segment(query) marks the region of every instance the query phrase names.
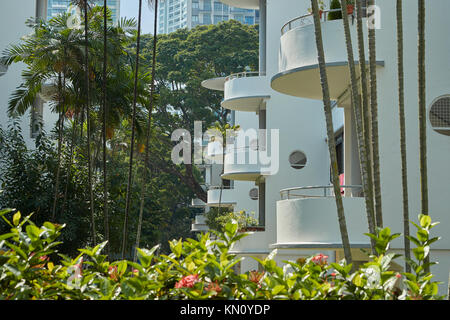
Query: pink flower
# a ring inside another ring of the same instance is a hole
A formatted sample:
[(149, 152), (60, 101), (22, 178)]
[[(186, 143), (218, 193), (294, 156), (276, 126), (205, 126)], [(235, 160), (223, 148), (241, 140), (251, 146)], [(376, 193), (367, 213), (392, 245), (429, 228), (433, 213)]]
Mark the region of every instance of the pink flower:
[(336, 277), (336, 273), (332, 272), (334, 273), (331, 273), (332, 278), (333, 277)]
[(109, 276), (111, 280), (117, 281), (118, 279), (118, 270), (117, 266), (109, 266), (108, 271)]
[(190, 275), (182, 278), (180, 281), (175, 284), (175, 288), (191, 288), (195, 285), (194, 284), (200, 281), (197, 274), (193, 274), (195, 275)]
[(327, 264), (327, 262), (328, 256), (326, 256), (320, 253), (312, 258), (311, 261), (319, 265), (323, 265)]
[(216, 280), (215, 282), (211, 282), (209, 283), (207, 289), (206, 287), (206, 291), (216, 291), (214, 292), (219, 293), (223, 290), (222, 289)]
[(396, 278), (401, 278), (402, 277), (401, 274), (397, 273), (399, 274), (396, 274)]

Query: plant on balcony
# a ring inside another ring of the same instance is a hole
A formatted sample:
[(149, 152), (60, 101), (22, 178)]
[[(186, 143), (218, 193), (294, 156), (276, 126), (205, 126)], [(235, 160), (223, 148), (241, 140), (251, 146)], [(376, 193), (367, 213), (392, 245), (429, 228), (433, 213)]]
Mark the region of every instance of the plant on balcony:
[[(342, 19), (342, 12), (340, 11), (333, 11), (335, 12), (330, 12), (328, 15), (328, 20), (338, 20)], [(348, 3), (347, 8), (349, 16), (350, 15), (352, 15), (354, 11), (355, 4), (354, 0), (348, 0), (347, 3)], [(330, 10), (337, 9), (341, 9), (341, 5), (340, 0), (332, 0), (331, 4), (330, 5)]]
[(218, 216), (216, 220), (219, 226), (223, 229), (229, 223), (234, 220), (238, 223), (238, 229), (240, 232), (249, 231), (256, 231), (262, 229), (258, 225), (258, 221), (255, 217), (255, 212), (248, 214), (243, 210), (238, 212), (228, 212), (227, 214)]
[[(325, 5), (323, 0), (318, 0), (319, 10), (319, 14), (321, 19), (322, 18), (323, 13), (326, 9), (326, 5)], [(310, 8), (308, 8), (308, 13), (312, 14), (312, 9)]]

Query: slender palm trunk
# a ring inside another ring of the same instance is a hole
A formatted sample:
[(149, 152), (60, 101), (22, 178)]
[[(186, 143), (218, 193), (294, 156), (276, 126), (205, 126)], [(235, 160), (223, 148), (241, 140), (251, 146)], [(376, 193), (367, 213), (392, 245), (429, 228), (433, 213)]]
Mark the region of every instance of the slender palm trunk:
[(368, 193), (372, 200), (372, 205), (371, 209), (373, 222), (375, 222), (375, 215), (373, 187), (372, 157), (370, 145), (370, 109), (367, 78), (367, 71), (365, 47), (364, 41), (363, 24), (362, 18), (363, 14), (362, 0), (356, 0), (357, 33), (358, 43), (358, 51), (360, 68), (361, 102), (361, 112), (364, 141), (366, 148), (367, 175)]
[(103, 77), (103, 118), (102, 127), (103, 169), (103, 210), (104, 218), (105, 240), (108, 241), (106, 250), (109, 258), (110, 254), (110, 246), (109, 239), (110, 241), (109, 228), (108, 201), (107, 173), (107, 163), (106, 159), (107, 155), (106, 148), (106, 132), (107, 110), (107, 48), (107, 0), (104, 0), (104, 36)]
[[(383, 226), (381, 191), (380, 173), (379, 150), (378, 120), (378, 110), (377, 87), (376, 62), (376, 41), (375, 28), (368, 28), (369, 50), (369, 65), (370, 87), (371, 112), (372, 120), (371, 118), (372, 138), (372, 153), (373, 175), (374, 190), (375, 210), (376, 223), (377, 227), (382, 228)], [(369, 6), (374, 6), (374, 0), (369, 0)]]
[(136, 114), (137, 92), (138, 79), (139, 69), (140, 47), (141, 22), (142, 8), (142, 0), (139, 0), (138, 30), (137, 38), (136, 59), (135, 67), (134, 84), (134, 93), (133, 102), (132, 119), (131, 136), (129, 165), (128, 180), (127, 190), (126, 197), (125, 212), (123, 228), (122, 245), (122, 259), (125, 259), (127, 237), (128, 235), (128, 220), (130, 203), (132, 183), (132, 177), (133, 161), (135, 138), (135, 128)]
[(61, 209), (61, 212), (64, 212), (66, 207), (68, 191), (68, 187), (71, 180), (72, 174), (72, 170), (74, 151), (76, 137), (77, 127), (77, 122), (78, 118), (79, 117), (75, 116), (74, 122), (72, 125), (72, 132), (70, 146), (70, 151), (69, 149), (70, 156), (68, 165), (67, 169), (66, 180), (65, 188), (63, 201)]
[[(410, 240), (407, 238), (410, 236), (409, 223), (409, 212), (408, 189), (407, 166), (406, 141), (405, 109), (404, 100), (404, 59), (403, 22), (403, 0), (397, 0), (396, 8), (397, 16), (397, 38), (398, 60), (398, 82), (399, 104), (400, 139), (401, 160), (402, 180), (403, 211), (404, 242), (405, 250), (405, 259), (411, 259), (410, 248)], [(410, 273), (411, 269), (409, 263), (405, 263), (405, 271)]]
[[(368, 175), (367, 148), (363, 134), (363, 123), (361, 115), (361, 101), (358, 88), (358, 83), (354, 59), (353, 48), (350, 31), (347, 7), (347, 0), (341, 0), (341, 4), (343, 21), (347, 50), (352, 92), (352, 107), (354, 114), (357, 136), (357, 141), (359, 153), (361, 171), (362, 181), (365, 196), (366, 210), (367, 215), (369, 232), (375, 235), (375, 225), (373, 211), (373, 199), (371, 196), (371, 190), (368, 183), (369, 181)], [(371, 239), (372, 251), (375, 255), (375, 243), (373, 239)]]
[(88, 22), (88, 4), (86, 0), (84, 2), (85, 33), (85, 68), (86, 96), (86, 110), (87, 132), (87, 154), (88, 176), (88, 188), (90, 199), (91, 224), (91, 228), (93, 245), (95, 246), (96, 242), (96, 230), (95, 225), (94, 206), (94, 202), (92, 180), (91, 148), (91, 138), (90, 140), (91, 132), (90, 123), (91, 119), (90, 114), (90, 77), (89, 58), (89, 54), (88, 29), (89, 31)]
[[(427, 167), (427, 145), (426, 141), (427, 137), (426, 132), (426, 65), (425, 57), (426, 55), (425, 48), (426, 50), (425, 36), (425, 21), (426, 17), (425, 0), (418, 0), (418, 84), (419, 118), (419, 146), (420, 168), (421, 199), (421, 213), (425, 215), (429, 215), (428, 190)], [(427, 255), (425, 263), (429, 263), (429, 255)], [(429, 267), (426, 267), (426, 272), (429, 272)]]
[[(158, 18), (157, 20), (158, 12), (158, 0), (155, 0), (155, 6), (154, 10), (155, 14), (154, 22), (153, 39), (153, 57), (152, 55), (151, 84), (150, 97), (148, 115), (146, 138), (145, 153), (143, 175), (142, 180), (140, 200), (140, 204), (138, 226), (136, 240), (136, 248), (140, 247), (140, 242), (142, 226), (143, 214), (145, 199), (146, 186), (147, 176), (149, 161), (150, 154), (149, 147), (151, 132), (152, 119), (152, 115), (154, 102), (153, 98), (155, 89), (156, 58), (157, 38), (157, 26)], [(137, 259), (136, 250), (134, 256), (134, 261), (138, 260)]]
[(352, 262), (352, 258), (345, 216), (342, 198), (340, 191), (340, 186), (338, 174), (336, 150), (331, 108), (331, 102), (329, 93), (328, 80), (326, 70), (325, 57), (324, 52), (320, 19), (317, 0), (311, 0), (312, 10), (314, 18), (315, 34), (321, 82), (322, 86), (323, 99), (328, 141), (329, 152), (330, 156), (332, 176), (332, 180), (336, 203), (338, 219), (341, 235), (345, 258), (348, 264)]
[(58, 106), (59, 110), (58, 131), (58, 157), (56, 175), (54, 194), (53, 204), (52, 211), (52, 222), (56, 217), (56, 208), (58, 200), (59, 194), (59, 184), (60, 180), (61, 162), (62, 143), (63, 135), (63, 127), (64, 127), (63, 123), (64, 119), (63, 104), (62, 92), (63, 90), (62, 86), (61, 73), (59, 73), (58, 78), (58, 99), (59, 101)]

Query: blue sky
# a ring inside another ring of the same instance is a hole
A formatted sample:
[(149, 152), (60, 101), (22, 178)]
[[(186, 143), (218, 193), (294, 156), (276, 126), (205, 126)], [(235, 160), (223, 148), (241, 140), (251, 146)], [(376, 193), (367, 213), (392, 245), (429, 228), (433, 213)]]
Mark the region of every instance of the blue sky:
[[(149, 8), (148, 3), (147, 5), (147, 0), (142, 0), (142, 33), (144, 34), (149, 33), (153, 33), (154, 15), (154, 10)], [(137, 20), (139, 8), (139, 0), (121, 0), (120, 5), (120, 17), (135, 18)]]

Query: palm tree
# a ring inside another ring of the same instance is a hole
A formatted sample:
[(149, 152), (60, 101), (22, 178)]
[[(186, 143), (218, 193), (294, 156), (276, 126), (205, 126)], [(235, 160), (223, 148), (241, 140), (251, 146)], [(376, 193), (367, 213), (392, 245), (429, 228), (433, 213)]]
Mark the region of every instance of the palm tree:
[(133, 157), (134, 153), (135, 136), (136, 118), (136, 111), (138, 82), (139, 70), (140, 48), (141, 21), (142, 11), (142, 0), (139, 0), (138, 28), (137, 35), (136, 59), (135, 64), (134, 84), (133, 99), (132, 122), (131, 132), (130, 153), (129, 165), (128, 180), (126, 197), (125, 210), (122, 241), (122, 259), (125, 259), (126, 244), (126, 240), (128, 235), (127, 228), (128, 230), (128, 221), (130, 202), (132, 182)]
[(340, 191), (340, 186), (338, 174), (336, 150), (331, 108), (331, 103), (328, 84), (322, 36), (321, 26), (317, 0), (311, 0), (312, 9), (314, 20), (316, 44), (317, 48), (320, 76), (322, 88), (323, 100), (326, 123), (329, 151), (331, 164), (332, 180), (336, 202), (337, 212), (343, 247), (345, 258), (348, 264), (352, 262), (352, 258), (346, 222), (342, 198)]
[[(346, 45), (347, 47), (348, 61), (351, 80), (352, 96), (352, 106), (355, 117), (355, 121), (357, 134), (357, 140), (359, 153), (362, 181), (365, 197), (367, 217), (368, 221), (369, 232), (375, 235), (375, 227), (373, 213), (373, 199), (371, 196), (368, 176), (367, 148), (363, 134), (363, 126), (361, 114), (361, 100), (359, 95), (358, 84), (356, 73), (351, 35), (350, 31), (347, 7), (347, 0), (341, 0), (342, 15), (342, 19), (344, 27)], [(373, 239), (371, 239), (372, 249), (373, 254), (375, 254), (375, 243)]]
[(87, 154), (88, 176), (88, 185), (90, 200), (91, 224), (92, 238), (94, 247), (96, 243), (96, 230), (95, 226), (94, 205), (94, 201), (92, 179), (91, 138), (91, 125), (90, 102), (90, 78), (89, 55), (89, 21), (88, 0), (80, 0), (83, 5), (85, 28), (85, 75), (86, 97), (86, 106), (87, 136)]
[(372, 157), (370, 145), (370, 109), (368, 89), (367, 78), (367, 74), (366, 57), (364, 39), (362, 16), (363, 15), (362, 0), (358, 0), (356, 3), (356, 13), (357, 29), (358, 49), (360, 70), (361, 102), (361, 109), (362, 125), (364, 140), (366, 146), (367, 178), (368, 192), (367, 196), (371, 198), (372, 205), (370, 209), (373, 221), (375, 221), (375, 214), (374, 203), (373, 186)]
[[(149, 160), (150, 155), (149, 146), (151, 131), (152, 119), (152, 115), (154, 104), (155, 78), (156, 68), (156, 58), (157, 40), (158, 4), (158, 0), (147, 0), (150, 6), (154, 5), (155, 18), (154, 19), (153, 42), (153, 54), (152, 59), (151, 78), (150, 101), (149, 100), (148, 116), (145, 147), (145, 153), (143, 171), (141, 188), (140, 201), (140, 205), (138, 222), (138, 226), (136, 238), (136, 248), (140, 247), (140, 242), (142, 226), (143, 214), (145, 200), (146, 184)], [(137, 259), (137, 252), (135, 251), (134, 257), (134, 261), (138, 260)]]
[[(376, 41), (375, 28), (369, 28), (368, 32), (369, 46), (369, 66), (370, 88), (370, 93), (371, 107), (370, 105), (372, 120), (371, 118), (372, 136), (372, 152), (373, 176), (374, 190), (375, 210), (376, 224), (379, 229), (383, 227), (381, 192), (380, 172), (379, 153), (378, 116), (377, 86), (376, 63)], [(368, 0), (368, 6), (374, 6), (374, 0)]]
[(102, 130), (103, 172), (103, 206), (104, 220), (105, 236), (105, 240), (108, 241), (107, 246), (107, 253), (110, 257), (110, 246), (109, 239), (110, 241), (109, 230), (108, 202), (107, 172), (107, 163), (106, 159), (107, 155), (106, 141), (107, 139), (106, 135), (107, 111), (107, 57), (108, 59), (107, 50), (107, 41), (108, 23), (107, 0), (104, 0), (103, 14), (104, 32), (103, 63), (103, 109), (102, 116), (103, 114), (102, 125)]
[[(425, 57), (426, 53), (425, 51), (426, 47), (425, 38), (425, 21), (426, 17), (425, 0), (418, 0), (418, 94), (419, 116), (419, 146), (420, 168), (421, 196), (421, 213), (425, 215), (429, 215), (428, 192), (427, 167), (426, 119), (426, 78)], [(427, 267), (424, 271), (429, 272), (429, 254), (426, 258)]]
[[(406, 141), (405, 109), (404, 102), (404, 72), (403, 25), (403, 0), (397, 0), (396, 4), (397, 32), (398, 65), (398, 81), (399, 103), (400, 140), (401, 159), (402, 181), (403, 211), (404, 242), (405, 248), (405, 256), (406, 260), (410, 259), (410, 240), (407, 238), (410, 236), (409, 223), (409, 212), (408, 189), (407, 166)], [(409, 273), (411, 269), (409, 264), (405, 262), (405, 271)]]

